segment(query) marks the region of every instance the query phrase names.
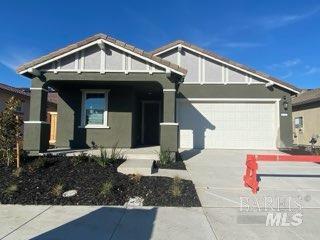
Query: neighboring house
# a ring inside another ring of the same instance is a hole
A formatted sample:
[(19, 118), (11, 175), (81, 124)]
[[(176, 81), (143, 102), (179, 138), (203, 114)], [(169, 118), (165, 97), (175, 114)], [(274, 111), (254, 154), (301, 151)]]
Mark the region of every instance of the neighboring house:
[(315, 138), (317, 141), (316, 145), (320, 146), (320, 89), (315, 89), (313, 90), (308, 90), (302, 91), (302, 93), (292, 99), (293, 109), (293, 117), (294, 139), (294, 144), (301, 145), (310, 145), (311, 138)]
[(20, 101), (20, 105), (17, 111), (19, 115), (24, 121), (29, 119), (29, 113), (30, 97), (29, 93), (26, 92), (22, 89), (17, 88), (4, 84), (0, 83), (0, 111), (2, 112), (6, 106), (6, 102), (13, 96)]
[(46, 142), (48, 129), (44, 119), (43, 108), (48, 86), (53, 88), (59, 93), (58, 114), (57, 147), (78, 148), (87, 148), (94, 144), (109, 147), (117, 143), (119, 147), (129, 148), (146, 145), (160, 145), (162, 150), (168, 150), (174, 153), (180, 148), (268, 149), (292, 147), (292, 119), (291, 96), (298, 93), (299, 89), (289, 84), (224, 58), (183, 41), (177, 41), (149, 53), (117, 40), (103, 34), (98, 34), (20, 66), (16, 71), (32, 80), (32, 99), (30, 119), (25, 125), (25, 149), (32, 153), (44, 152), (47, 148)]
[[(2, 112), (5, 107), (7, 101), (13, 96), (19, 100), (20, 100), (21, 104), (18, 109), (18, 113), (22, 118), (25, 121), (29, 120), (30, 104), (30, 89), (28, 88), (18, 88), (14, 87), (4, 84), (0, 83), (0, 112), (1, 110)], [(54, 127), (57, 123), (52, 119), (52, 115), (57, 115), (57, 93), (51, 91), (48, 95), (48, 99), (46, 105), (47, 116), (46, 120), (47, 122), (51, 123), (50, 136), (51, 134), (50, 143), (54, 144), (55, 142), (55, 137), (56, 131)]]

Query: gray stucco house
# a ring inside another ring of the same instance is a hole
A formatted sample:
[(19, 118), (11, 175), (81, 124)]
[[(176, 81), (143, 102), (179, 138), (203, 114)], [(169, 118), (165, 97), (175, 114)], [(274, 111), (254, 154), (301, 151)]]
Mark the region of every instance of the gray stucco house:
[(299, 89), (289, 84), (219, 56), (213, 53), (182, 41), (173, 42), (150, 53), (102, 34), (98, 34), (20, 66), (16, 71), (32, 80), (30, 111), (30, 120), (25, 122), (24, 149), (31, 153), (46, 152), (49, 127), (45, 121), (45, 101), (48, 87), (55, 89), (59, 93), (57, 137), (56, 146), (66, 148), (87, 148), (93, 144), (110, 147), (117, 143), (119, 147), (132, 148), (145, 145), (160, 145), (162, 149), (177, 152), (178, 148), (215, 148), (238, 149), (274, 149), (292, 146), (292, 117), (291, 96), (298, 93)]

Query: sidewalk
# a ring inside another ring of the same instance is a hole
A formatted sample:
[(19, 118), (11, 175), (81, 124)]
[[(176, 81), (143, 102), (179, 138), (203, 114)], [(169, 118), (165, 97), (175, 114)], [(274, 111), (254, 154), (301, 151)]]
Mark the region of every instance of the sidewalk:
[(10, 205), (0, 205), (0, 239), (53, 239), (105, 239), (120, 240), (124, 239), (137, 240), (157, 239), (176, 240), (215, 239), (210, 225), (201, 208), (150, 207), (129, 208), (121, 207), (75, 206), (32, 206)]

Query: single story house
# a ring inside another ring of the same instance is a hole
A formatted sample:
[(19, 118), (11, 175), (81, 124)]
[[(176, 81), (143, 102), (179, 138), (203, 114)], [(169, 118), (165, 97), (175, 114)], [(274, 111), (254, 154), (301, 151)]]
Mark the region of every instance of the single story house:
[[(3, 111), (5, 107), (7, 101), (13, 96), (20, 101), (20, 106), (18, 107), (17, 114), (25, 121), (29, 120), (30, 98), (30, 88), (18, 88), (1, 83), (0, 84), (0, 111)], [(56, 118), (52, 117), (57, 115), (57, 93), (50, 91), (47, 97), (46, 108), (47, 115), (46, 120), (50, 125), (50, 137), (48, 141), (52, 144), (56, 143), (55, 142), (56, 128), (54, 127), (56, 124)]]
[(86, 148), (95, 145), (110, 147), (117, 143), (118, 147), (131, 148), (146, 145), (160, 145), (161, 149), (176, 153), (181, 148), (269, 149), (292, 147), (292, 119), (291, 96), (298, 93), (299, 89), (287, 83), (183, 41), (176, 41), (151, 52), (147, 52), (103, 34), (98, 34), (70, 45), (20, 66), (16, 71), (32, 80), (31, 95), (30, 120), (25, 122), (25, 149), (31, 153), (43, 152), (47, 150), (46, 142), (48, 129), (45, 119), (45, 101), (48, 87), (54, 88), (59, 94), (58, 108), (57, 147), (70, 148)]
[(293, 109), (293, 116), (294, 140), (294, 144), (299, 145), (311, 145), (311, 139), (313, 138), (318, 141), (314, 144), (320, 147), (320, 89), (316, 89), (312, 90), (305, 90), (300, 94), (296, 97), (293, 97), (292, 101)]

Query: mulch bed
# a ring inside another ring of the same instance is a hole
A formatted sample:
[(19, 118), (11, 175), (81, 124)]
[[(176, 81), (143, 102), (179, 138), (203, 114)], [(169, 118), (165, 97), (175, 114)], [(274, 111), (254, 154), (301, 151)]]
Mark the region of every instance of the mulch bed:
[[(165, 177), (146, 177), (125, 175), (117, 172), (116, 169), (121, 162), (103, 167), (93, 161), (73, 161), (69, 158), (56, 156), (58, 157), (48, 157), (45, 165), (35, 169), (31, 163), (25, 163), (22, 171), (18, 177), (13, 174), (15, 167), (7, 167), (4, 163), (0, 163), (0, 203), (5, 204), (20, 204), (87, 205), (123, 205), (132, 197), (138, 196), (144, 198), (144, 206), (175, 206), (192, 207), (201, 206), (192, 181), (184, 180), (179, 181), (181, 192), (180, 196), (175, 196), (171, 192), (174, 179)], [(63, 191), (76, 189), (78, 193), (75, 197), (65, 198), (61, 196), (55, 196), (52, 192), (53, 187), (58, 184), (63, 184)], [(101, 195), (101, 186), (107, 181), (112, 181), (112, 188), (109, 194), (105, 196)], [(13, 184), (17, 184), (17, 190), (9, 194), (5, 192), (7, 188)]]
[(166, 169), (171, 169), (182, 170), (186, 170), (186, 167), (183, 161), (175, 161), (177, 162), (173, 162), (169, 164), (164, 165), (159, 162), (155, 162), (154, 166), (157, 170), (157, 168)]

